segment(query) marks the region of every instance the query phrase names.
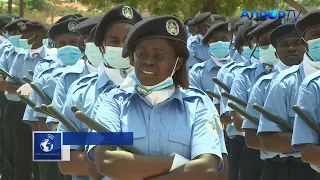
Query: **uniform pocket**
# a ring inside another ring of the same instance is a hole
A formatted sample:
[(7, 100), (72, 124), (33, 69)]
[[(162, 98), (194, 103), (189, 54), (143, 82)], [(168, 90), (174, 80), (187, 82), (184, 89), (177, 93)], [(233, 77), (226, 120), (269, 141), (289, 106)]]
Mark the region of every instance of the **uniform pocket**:
[(190, 151), (191, 131), (173, 131), (169, 132), (169, 147), (171, 151), (171, 153), (176, 153), (181, 155), (185, 157), (186, 158), (190, 159)]

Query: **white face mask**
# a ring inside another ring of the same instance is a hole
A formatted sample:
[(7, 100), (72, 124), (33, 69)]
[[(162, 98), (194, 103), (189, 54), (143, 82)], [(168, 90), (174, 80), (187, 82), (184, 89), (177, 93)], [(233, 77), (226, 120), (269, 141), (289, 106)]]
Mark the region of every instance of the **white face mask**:
[(264, 63), (268, 64), (269, 65), (275, 65), (279, 63), (279, 59), (275, 56), (276, 49), (271, 45), (269, 45), (269, 47), (265, 49), (260, 48), (260, 52), (259, 53), (261, 62)]
[(303, 61), (302, 60), (304, 70), (305, 76), (308, 76), (313, 73), (319, 70), (320, 68), (320, 63), (319, 61), (315, 61), (311, 60), (307, 54), (305, 52), (304, 56)]
[(122, 55), (122, 47), (116, 47), (106, 46), (105, 48), (105, 52), (103, 56), (103, 61), (107, 64), (114, 68), (119, 69), (124, 68), (128, 68), (130, 67), (130, 63), (129, 58), (123, 58)]
[(131, 77), (133, 74), (134, 76), (135, 71), (134, 73), (134, 67), (130, 65), (131, 71), (120, 86), (120, 89), (124, 89), (129, 87), (133, 87), (134, 86), (134, 82)]
[(230, 62), (231, 62), (231, 60), (230, 55), (224, 58), (219, 58), (212, 56), (211, 57), (211, 58), (218, 67), (221, 67), (225, 65)]
[(87, 42), (89, 43), (85, 43), (86, 47), (85, 50), (85, 54), (87, 57), (90, 63), (91, 64), (96, 67), (98, 67), (103, 60), (103, 58), (99, 48), (92, 42)]

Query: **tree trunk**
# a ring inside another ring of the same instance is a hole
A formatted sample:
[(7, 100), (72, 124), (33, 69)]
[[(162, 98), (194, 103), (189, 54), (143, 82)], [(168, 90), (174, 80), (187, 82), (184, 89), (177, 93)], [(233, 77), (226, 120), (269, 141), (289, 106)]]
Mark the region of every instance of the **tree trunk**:
[(301, 14), (304, 15), (308, 13), (308, 10), (302, 5), (298, 2), (294, 0), (286, 0), (284, 1), (290, 5), (288, 6), (290, 6), (298, 11), (302, 10), (300, 11), (302, 11)]
[(24, 0), (20, 0), (19, 13), (21, 18), (22, 17), (24, 16)]
[(208, 12), (217, 13), (215, 0), (206, 0), (206, 1), (203, 7), (201, 12)]
[(12, 0), (8, 0), (8, 13), (11, 14), (12, 14)]

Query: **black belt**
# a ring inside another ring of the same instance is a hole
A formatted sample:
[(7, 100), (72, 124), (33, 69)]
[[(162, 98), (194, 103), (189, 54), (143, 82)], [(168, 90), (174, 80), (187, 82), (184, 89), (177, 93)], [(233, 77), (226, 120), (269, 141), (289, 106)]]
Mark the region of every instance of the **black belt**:
[(301, 160), (301, 158), (289, 157), (280, 158), (280, 156), (278, 155), (274, 157), (269, 159), (266, 159), (266, 162), (271, 161), (271, 162), (284, 163), (297, 163), (301, 165), (305, 165), (308, 166), (310, 165), (306, 163)]
[(22, 101), (14, 101), (8, 100), (8, 103), (18, 105), (24, 105), (26, 104)]

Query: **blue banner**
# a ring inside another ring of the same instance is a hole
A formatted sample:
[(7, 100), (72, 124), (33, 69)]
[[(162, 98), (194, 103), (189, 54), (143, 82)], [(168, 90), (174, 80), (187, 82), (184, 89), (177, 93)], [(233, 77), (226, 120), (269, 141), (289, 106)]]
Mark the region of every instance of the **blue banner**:
[(63, 141), (63, 145), (133, 145), (133, 132), (123, 132), (119, 133), (109, 132), (63, 132), (63, 137), (62, 135)]
[(56, 161), (61, 160), (62, 156), (62, 152), (61, 148), (62, 140), (61, 133), (57, 132), (33, 132), (33, 160), (36, 161)]

